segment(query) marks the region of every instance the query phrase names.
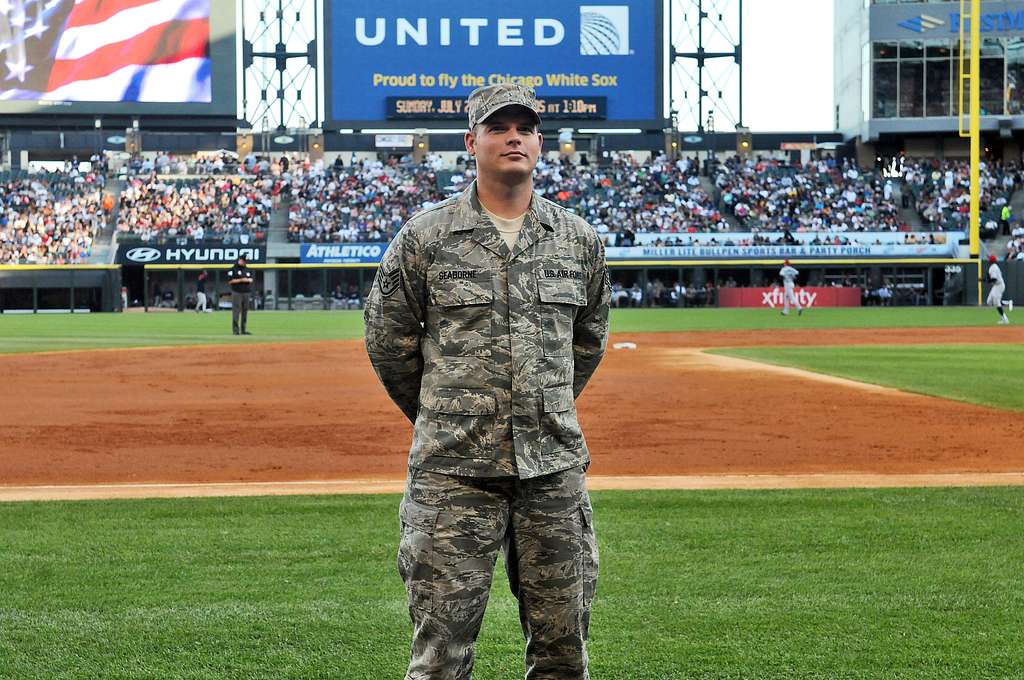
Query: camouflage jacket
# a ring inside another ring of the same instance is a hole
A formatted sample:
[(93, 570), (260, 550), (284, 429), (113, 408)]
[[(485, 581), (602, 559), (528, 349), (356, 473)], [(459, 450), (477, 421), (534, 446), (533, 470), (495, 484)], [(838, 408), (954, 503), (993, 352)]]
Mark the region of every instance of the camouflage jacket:
[(410, 466), (451, 475), (532, 478), (589, 462), (589, 453), (577, 419), (575, 401), (600, 362), (606, 346), (610, 292), (603, 245), (593, 228), (579, 217), (535, 194), (518, 239), (511, 251), (481, 208), (474, 183), (463, 193), (412, 217), (393, 240), (381, 263), (365, 307), (365, 342), (371, 363), (391, 398), (414, 424)]

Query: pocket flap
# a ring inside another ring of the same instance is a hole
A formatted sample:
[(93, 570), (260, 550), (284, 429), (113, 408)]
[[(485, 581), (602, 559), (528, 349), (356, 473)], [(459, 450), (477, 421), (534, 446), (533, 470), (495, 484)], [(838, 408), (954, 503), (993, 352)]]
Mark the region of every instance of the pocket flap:
[(439, 509), (429, 507), (404, 498), (400, 506), (400, 517), (402, 522), (406, 524), (417, 528), (428, 533), (433, 533), (439, 513)]
[(586, 305), (586, 296), (582, 282), (577, 280), (548, 278), (538, 275), (538, 289), (541, 302), (582, 306)]
[(493, 394), (485, 390), (466, 388), (438, 388), (424, 396), (423, 404), (429, 409), (438, 413), (465, 415), (487, 415), (496, 413), (496, 400)]
[(574, 402), (572, 386), (559, 386), (544, 388), (543, 393), (543, 407), (545, 413), (560, 412), (571, 410)]
[(593, 514), (592, 507), (584, 503), (580, 503), (579, 508), (582, 524), (585, 527), (589, 527), (593, 525)]
[(445, 307), (489, 304), (493, 298), (493, 292), (490, 276), (473, 280), (442, 282), (433, 284), (430, 290), (434, 304)]

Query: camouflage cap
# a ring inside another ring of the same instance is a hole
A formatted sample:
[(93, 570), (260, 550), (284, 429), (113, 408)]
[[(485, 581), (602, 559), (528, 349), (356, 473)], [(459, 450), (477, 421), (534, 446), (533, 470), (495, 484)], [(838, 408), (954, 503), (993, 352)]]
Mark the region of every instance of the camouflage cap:
[(540, 124), (540, 117), (537, 111), (539, 105), (534, 90), (528, 87), (514, 83), (507, 82), (478, 88), (469, 95), (467, 102), (468, 122), (471, 130), (477, 125), (499, 110), (508, 106), (521, 106), (529, 110), (535, 119), (536, 124)]

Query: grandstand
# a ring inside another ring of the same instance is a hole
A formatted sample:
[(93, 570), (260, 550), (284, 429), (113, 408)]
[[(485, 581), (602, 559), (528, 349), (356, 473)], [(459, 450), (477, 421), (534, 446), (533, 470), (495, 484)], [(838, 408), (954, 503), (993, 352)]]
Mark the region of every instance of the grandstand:
[[(662, 260), (648, 266), (642, 259), (679, 256), (671, 249), (706, 250), (721, 259), (787, 257), (803, 247), (861, 256), (883, 254), (956, 257), (965, 226), (963, 219), (965, 164), (957, 161), (910, 160), (902, 177), (888, 177), (879, 169), (858, 167), (852, 158), (823, 153), (802, 163), (778, 152), (748, 157), (725, 153), (702, 165), (696, 157), (647, 152), (613, 152), (599, 165), (551, 153), (535, 169), (536, 192), (585, 218), (602, 236), (615, 267), (613, 281), (629, 294), (628, 305), (706, 304), (716, 298), (706, 288), (774, 285), (771, 264), (743, 267), (721, 262), (711, 267), (665, 267)], [(302, 251), (311, 244), (386, 244), (410, 216), (464, 189), (475, 176), (471, 159), (455, 154), (432, 154), (421, 163), (407, 156), (313, 159), (308, 154), (266, 155), (253, 153), (236, 162), (224, 162), (233, 156), (153, 152), (119, 163), (107, 157), (96, 167), (114, 167), (111, 181), (103, 173), (76, 169), (45, 175), (8, 176), (4, 191), (4, 263), (55, 263), (122, 264), (130, 303), (183, 307), (191, 301), (192, 277), (155, 271), (144, 277), (124, 255), (132, 247), (262, 248), (262, 263), (272, 266), (304, 262)], [(320, 275), (299, 271), (281, 277), (272, 269), (261, 276), (262, 303), (276, 307), (356, 307), (371, 278), (363, 268)], [(811, 267), (807, 285), (858, 284), (865, 292), (899, 285), (915, 292), (900, 301), (937, 304), (951, 291), (945, 279), (922, 270), (910, 275), (905, 268), (844, 267)], [(1021, 198), (1021, 175), (1017, 166), (993, 162), (985, 168), (983, 205), (989, 218)], [(1021, 250), (1019, 237), (995, 245), (1010, 258)], [(662, 293), (661, 287), (688, 291), (675, 297)], [(101, 237), (109, 239), (109, 247), (93, 247)]]
[[(54, 108), (42, 99), (0, 104), (9, 125), (0, 145), (4, 174), (0, 188), (0, 266), (86, 265), (116, 268), (107, 286), (125, 287), (128, 305), (185, 307), (194, 295), (195, 268), (209, 267), (213, 299), (226, 290), (216, 268), (243, 253), (258, 267), (259, 305), (280, 308), (359, 306), (387, 244), (411, 216), (465, 189), (475, 177), (473, 162), (463, 150), (465, 83), (454, 92), (427, 87), (416, 95), (360, 80), (362, 67), (415, 57), (399, 49), (370, 58), (369, 44), (330, 44), (314, 67), (323, 70), (323, 84), (315, 77), (315, 111), (298, 100), (270, 107), (267, 87), (235, 78), (236, 22), (225, 4), (209, 16), (223, 38), (209, 41), (208, 91), (149, 93), (150, 101), (79, 98)], [(952, 35), (934, 35), (926, 48), (907, 30), (920, 3), (836, 1), (836, 26), (859, 26), (857, 40), (836, 40), (835, 130), (785, 133), (751, 132), (736, 121), (735, 130), (715, 133), (702, 117), (692, 130), (665, 106), (666, 73), (658, 13), (645, 4), (629, 10), (646, 18), (654, 39), (635, 42), (619, 71), (571, 95), (540, 84), (537, 94), (559, 105), (543, 112), (544, 153), (535, 171), (535, 191), (591, 223), (606, 245), (614, 283), (628, 293), (629, 304), (720, 303), (719, 289), (773, 287), (782, 258), (799, 260), (805, 286), (856, 287), (863, 291), (910, 291), (891, 300), (916, 304), (978, 303), (978, 254), (967, 257), (969, 178), (966, 143), (954, 138)], [(1018, 29), (1002, 27), (984, 58), (995, 60), (998, 41), (1005, 91), (998, 97), (994, 79), (987, 79), (985, 161), (981, 169), (982, 251), (1014, 261), (1024, 246), (1019, 230), (1024, 210), (1020, 145), (1010, 114), (1020, 111), (1015, 62), (1006, 54)], [(5, 274), (0, 289), (19, 288), (18, 300), (37, 300), (39, 282), (15, 271)], [(447, 50), (468, 75), (478, 68), (483, 50)], [(560, 48), (565, 69), (588, 64), (569, 39)], [(344, 73), (347, 97), (327, 96)], [(349, 7), (330, 2), (331, 12), (343, 16)], [(937, 78), (915, 79), (925, 65)], [(670, 106), (679, 106), (679, 92), (669, 93)], [(307, 57), (308, 40), (292, 57)]]
[(0, 264), (71, 264), (88, 262), (93, 251), (94, 241), (106, 224), (111, 208), (105, 202), (105, 176), (100, 172), (80, 172), (72, 167), (70, 172), (32, 175), (22, 172), (0, 172)]

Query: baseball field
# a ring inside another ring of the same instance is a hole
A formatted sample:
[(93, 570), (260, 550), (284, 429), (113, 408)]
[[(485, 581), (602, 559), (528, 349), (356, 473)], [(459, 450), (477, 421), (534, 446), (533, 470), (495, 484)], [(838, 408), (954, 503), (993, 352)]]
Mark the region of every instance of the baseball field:
[[(821, 309), (786, 318), (767, 310), (615, 310), (608, 355), (577, 405), (594, 460), (589, 472), (602, 562), (590, 647), (593, 678), (1023, 678), (1024, 563), (1024, 327), (995, 325), (995, 313), (983, 308)], [(0, 594), (0, 678), (400, 678), (405, 668), (409, 631), (404, 591), (395, 568), (397, 505), (411, 429), (382, 392), (362, 351), (360, 312), (262, 312), (250, 316), (251, 337), (232, 337), (223, 313), (0, 316)], [(477, 679), (521, 677), (522, 645), (516, 609), (500, 567), (478, 647)]]

